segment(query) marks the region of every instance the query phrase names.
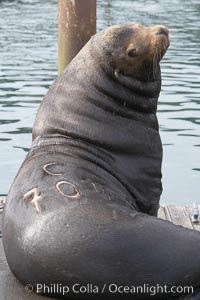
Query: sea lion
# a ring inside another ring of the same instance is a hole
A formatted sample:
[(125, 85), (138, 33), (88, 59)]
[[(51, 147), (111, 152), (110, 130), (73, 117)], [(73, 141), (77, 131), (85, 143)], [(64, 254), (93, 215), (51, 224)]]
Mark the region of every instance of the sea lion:
[[(12, 185), (7, 198), (3, 221), (3, 243), (9, 266), (15, 275), (24, 285), (31, 284), (37, 292), (61, 298), (94, 299), (101, 297), (108, 299), (152, 299), (152, 287), (154, 287), (154, 299), (173, 299), (188, 292), (175, 290), (177, 286), (192, 285), (198, 298), (200, 285), (200, 233), (185, 229), (155, 217), (159, 206), (160, 195), (162, 190), (161, 175), (162, 148), (156, 114), (158, 98), (161, 86), (160, 68), (159, 63), (169, 45), (168, 29), (164, 26), (145, 27), (137, 24), (126, 24), (107, 28), (93, 36), (51, 87), (41, 103), (33, 129), (33, 144)], [(134, 291), (137, 286), (142, 286), (144, 290)], [(197, 299), (190, 290), (191, 299)], [(157, 286), (168, 288), (165, 292)], [(65, 294), (61, 288), (67, 286)]]

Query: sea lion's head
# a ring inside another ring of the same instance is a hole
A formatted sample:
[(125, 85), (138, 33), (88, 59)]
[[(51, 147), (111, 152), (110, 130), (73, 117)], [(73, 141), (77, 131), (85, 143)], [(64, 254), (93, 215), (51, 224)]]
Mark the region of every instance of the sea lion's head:
[[(138, 79), (142, 81), (152, 81), (156, 79), (159, 74), (159, 63), (166, 51), (169, 45), (169, 33), (168, 28), (162, 25), (159, 25), (151, 27), (147, 27), (137, 24), (127, 24), (123, 25), (120, 25), (109, 27), (104, 30), (97, 35), (100, 42), (99, 44), (98, 41), (96, 49), (98, 53), (102, 54), (102, 63), (106, 69), (109, 63), (109, 68), (113, 73), (117, 70), (122, 74), (126, 76)], [(105, 59), (106, 56), (109, 59)]]

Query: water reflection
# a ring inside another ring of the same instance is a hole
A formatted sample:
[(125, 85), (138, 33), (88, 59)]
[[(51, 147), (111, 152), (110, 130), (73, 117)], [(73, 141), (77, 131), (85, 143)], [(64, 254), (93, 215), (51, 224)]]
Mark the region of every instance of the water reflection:
[(14, 146), (14, 148), (22, 149), (24, 152), (29, 152), (30, 148), (31, 147), (27, 148), (22, 147)]
[[(3, 133), (16, 134), (22, 134), (26, 133), (31, 134), (32, 132), (32, 127), (26, 128), (27, 127), (23, 127), (21, 128), (16, 128), (17, 130), (5, 132)], [(20, 148), (22, 147), (17, 147)]]
[[(162, 202), (169, 203), (190, 203), (199, 199), (199, 174), (200, 166), (199, 155), (200, 119), (199, 115), (200, 111), (200, 62), (199, 58), (200, 38), (200, 7), (199, 0), (192, 0), (186, 1), (176, 0), (172, 1), (168, 0), (143, 0), (139, 1), (127, 0), (122, 1), (118, 0), (103, 1), (98, 0), (98, 30), (117, 23), (141, 23), (148, 26), (159, 24), (164, 24), (170, 28), (171, 45), (162, 63), (163, 84), (158, 107), (158, 116), (160, 124), (160, 131), (164, 147), (163, 176), (164, 191), (162, 197)], [(57, 76), (57, 0), (45, 1), (22, 0), (18, 1), (5, 1), (0, 1), (0, 19), (1, 37), (0, 60), (0, 148), (1, 172), (5, 175), (1, 178), (0, 187), (0, 195), (6, 194), (11, 183), (31, 144), (31, 129), (39, 103), (53, 81)]]
[(7, 124), (19, 122), (21, 120), (0, 120), (0, 125), (3, 124)]

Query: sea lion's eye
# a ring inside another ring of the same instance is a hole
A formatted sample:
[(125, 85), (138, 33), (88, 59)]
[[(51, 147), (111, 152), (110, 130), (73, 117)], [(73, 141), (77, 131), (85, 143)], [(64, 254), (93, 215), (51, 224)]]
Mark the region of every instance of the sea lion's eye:
[(134, 57), (136, 54), (136, 49), (130, 49), (128, 52), (128, 56), (130, 57)]

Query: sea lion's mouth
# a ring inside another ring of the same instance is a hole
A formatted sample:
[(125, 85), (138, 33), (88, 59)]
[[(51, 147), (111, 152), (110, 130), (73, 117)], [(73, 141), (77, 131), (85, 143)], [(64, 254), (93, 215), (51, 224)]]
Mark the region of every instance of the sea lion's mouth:
[(160, 83), (160, 78), (156, 80), (150, 81), (146, 81), (146, 82), (139, 80), (138, 79), (123, 75), (119, 70), (115, 70), (115, 77), (119, 83), (138, 94), (143, 96), (154, 97), (159, 95), (161, 82)]

